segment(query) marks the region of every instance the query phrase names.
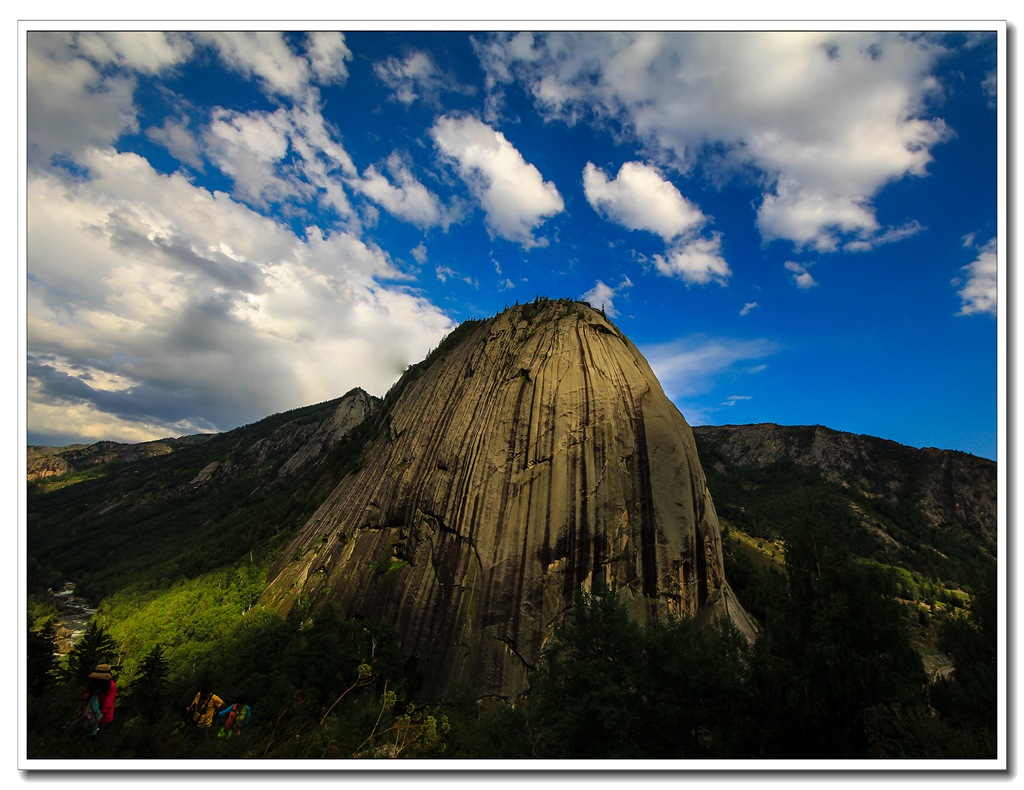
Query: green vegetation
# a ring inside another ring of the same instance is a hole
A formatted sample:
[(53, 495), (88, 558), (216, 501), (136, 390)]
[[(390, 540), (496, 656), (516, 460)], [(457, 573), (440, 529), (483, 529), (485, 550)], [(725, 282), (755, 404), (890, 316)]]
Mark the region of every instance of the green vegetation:
[[(314, 427), (336, 408), (335, 401), (290, 412), (135, 463), (97, 465), (29, 488), (27, 653), (28, 753), (31, 758), (203, 759), (207, 758), (304, 759), (367, 757), (753, 759), (792, 758), (992, 758), (996, 749), (997, 614), (991, 561), (954, 531), (938, 535), (909, 501), (891, 501), (842, 490), (791, 464), (741, 471), (713, 454), (704, 463), (723, 525), (727, 578), (763, 630), (757, 644), (749, 645), (726, 622), (702, 629), (689, 619), (643, 626), (629, 620), (613, 592), (580, 597), (531, 677), (531, 693), (514, 705), (478, 703), (467, 688), (442, 705), (420, 697), (416, 657), (406, 655), (388, 624), (349, 621), (302, 598), (286, 618), (259, 603), (268, 570), (300, 527), (344, 476), (361, 468), (376, 442), (387, 441), (388, 412), (405, 387), (483, 323), (466, 321), (392, 388), (379, 411), (296, 478), (278, 479), (284, 463), (302, 446), (302, 426)], [(228, 739), (186, 733), (180, 712), (206, 682), (229, 704), (244, 693), (255, 714), (243, 737)], [(119, 693), (115, 726), (98, 742), (77, 731), (83, 678), (101, 660), (115, 666)], [(99, 605), (85, 638), (60, 663), (53, 661), (55, 607), (45, 590), (74, 578), (79, 593)], [(408, 561), (383, 555), (370, 565), (381, 574), (401, 575)], [(520, 308), (535, 322), (542, 301)], [(558, 309), (572, 316), (581, 306), (568, 300)]]
[[(360, 465), (368, 428), (357, 429), (300, 478), (278, 481), (277, 472), (302, 443), (301, 426), (314, 425), (330, 415), (339, 402), (333, 401), (275, 416), (197, 444), (186, 444), (172, 453), (131, 464), (111, 465), (106, 478), (82, 481), (53, 490), (31, 489), (28, 498), (28, 591), (38, 601), (48, 588), (73, 578), (80, 594), (93, 601), (105, 599), (128, 587), (165, 591), (180, 581), (235, 565), (244, 555), (267, 565), (342, 477)], [(204, 482), (194, 483), (200, 472), (214, 464), (220, 464)]]
[[(487, 755), (511, 758), (734, 759), (995, 758), (995, 622), (979, 610), (952, 620), (946, 638), (956, 642), (954, 680), (930, 686), (900, 606), (884, 573), (858, 561), (830, 527), (809, 521), (796, 527), (787, 546), (785, 574), (765, 568), (763, 635), (750, 647), (725, 621), (703, 630), (690, 621), (672, 621), (644, 628), (629, 620), (614, 594), (581, 596), (535, 673), (529, 697), (515, 709), (496, 712), (476, 724), (477, 748)], [(941, 698), (942, 708), (928, 696)]]
[[(414, 696), (418, 683), (414, 665), (402, 654), (393, 632), (379, 623), (341, 621), (330, 608), (312, 617), (281, 618), (259, 606), (240, 614), (226, 605), (211, 615), (202, 605), (212, 597), (241, 601), (238, 590), (208, 582), (151, 604), (172, 620), (155, 623), (153, 610), (113, 624), (109, 633), (99, 625), (69, 654), (67, 669), (30, 684), (28, 752), (29, 758), (186, 759), (243, 758), (442, 757), (450, 727), (445, 711), (415, 703)], [(183, 726), (182, 712), (205, 683), (229, 704), (245, 694), (253, 711), (252, 721), (239, 738), (219, 739), (215, 730), (193, 733)], [(119, 691), (113, 727), (97, 741), (79, 730), (83, 678), (99, 660), (115, 665)], [(125, 646), (131, 642), (139, 647), (137, 666), (118, 660), (134, 653)], [(152, 629), (146, 637), (137, 630), (145, 623)]]
[(995, 575), (993, 559), (981, 551), (977, 542), (952, 525), (939, 531), (926, 520), (912, 493), (894, 499), (866, 496), (854, 487), (842, 488), (824, 481), (818, 473), (787, 462), (764, 466), (736, 466), (709, 445), (700, 446), (701, 458), (721, 521), (742, 532), (766, 541), (787, 539), (802, 520), (810, 517), (831, 525), (856, 555), (903, 573), (904, 597), (929, 602), (937, 600), (951, 606), (961, 605), (968, 593), (985, 585)]
[[(403, 653), (394, 633), (382, 623), (344, 621), (329, 607), (314, 614), (300, 605), (286, 619), (249, 601), (259, 585), (256, 570), (240, 565), (147, 597), (129, 591), (105, 601), (87, 635), (57, 672), (39, 649), (30, 665), (29, 757), (111, 757), (160, 759), (414, 757), (534, 759), (731, 759), (992, 758), (996, 747), (996, 615), (991, 596), (980, 596), (942, 627), (942, 643), (956, 665), (952, 677), (929, 682), (888, 573), (858, 560), (830, 527), (809, 521), (797, 527), (787, 543), (784, 571), (761, 567), (762, 635), (752, 646), (725, 620), (704, 629), (691, 620), (667, 620), (644, 628), (630, 619), (613, 591), (580, 596), (532, 675), (530, 693), (514, 706), (477, 704), (467, 689), (442, 705), (419, 699), (416, 661)], [(205, 682), (229, 703), (245, 693), (255, 714), (243, 737), (227, 740), (184, 731), (179, 712)], [(75, 731), (82, 679), (101, 660), (117, 666), (120, 692), (114, 727), (98, 743)]]

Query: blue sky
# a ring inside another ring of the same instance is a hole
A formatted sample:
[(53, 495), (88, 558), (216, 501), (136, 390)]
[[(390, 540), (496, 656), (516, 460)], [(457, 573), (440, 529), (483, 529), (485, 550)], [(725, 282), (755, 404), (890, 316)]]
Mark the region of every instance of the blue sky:
[(468, 31), (130, 32), (32, 31), (26, 37), (26, 419), (29, 444), (141, 440), (237, 427), (276, 412), (337, 397), (357, 385), (379, 396), (459, 322), (542, 296), (584, 298), (604, 310), (647, 356), (666, 391), (692, 425), (754, 423), (811, 424), (996, 458), (999, 444), (997, 287), (1000, 226), (997, 31), (810, 31), (478, 32)]

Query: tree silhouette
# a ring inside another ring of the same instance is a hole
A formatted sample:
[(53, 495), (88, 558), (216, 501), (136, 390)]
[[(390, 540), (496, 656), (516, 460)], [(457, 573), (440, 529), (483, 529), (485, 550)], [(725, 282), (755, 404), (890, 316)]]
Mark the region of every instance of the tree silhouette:
[(140, 665), (136, 676), (125, 691), (131, 707), (150, 721), (155, 721), (160, 715), (166, 703), (166, 691), (169, 668), (161, 645), (157, 644), (147, 654)]
[(105, 663), (114, 665), (117, 652), (117, 646), (112, 637), (92, 620), (87, 628), (81, 639), (68, 654), (68, 661), (65, 676), (66, 682), (84, 684), (89, 675), (99, 663)]
[(26, 648), (27, 652), (26, 660), (27, 682), (30, 693), (37, 695), (54, 683), (58, 666), (55, 655), (55, 626), (49, 621), (39, 630), (29, 630)]

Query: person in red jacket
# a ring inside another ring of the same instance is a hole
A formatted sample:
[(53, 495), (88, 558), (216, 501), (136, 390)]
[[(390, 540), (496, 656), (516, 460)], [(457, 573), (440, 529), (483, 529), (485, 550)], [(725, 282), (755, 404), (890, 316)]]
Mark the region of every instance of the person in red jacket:
[(116, 694), (116, 684), (112, 678), (111, 668), (109, 664), (99, 664), (88, 677), (87, 685), (82, 697), (88, 702), (95, 695), (98, 704), (100, 716), (97, 729), (93, 734), (103, 734), (109, 727), (113, 720)]

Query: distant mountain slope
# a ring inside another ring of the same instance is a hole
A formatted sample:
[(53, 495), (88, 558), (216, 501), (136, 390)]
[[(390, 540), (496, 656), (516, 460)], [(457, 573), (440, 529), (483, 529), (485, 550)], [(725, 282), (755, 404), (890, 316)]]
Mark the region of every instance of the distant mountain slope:
[(270, 547), (279, 535), (286, 540), (320, 503), (323, 497), (358, 461), (364, 439), (358, 430), (379, 407), (380, 401), (357, 389), (338, 399), (276, 415), (226, 433), (136, 445), (119, 445), (109, 442), (66, 448), (64, 452), (37, 453), (37, 457), (64, 459), (75, 467), (67, 474), (38, 480), (29, 486), (28, 521), (29, 584), (39, 583), (50, 567), (75, 580), (84, 594), (96, 599), (132, 582), (180, 579), (233, 562), (250, 550)]
[(113, 464), (133, 463), (142, 459), (169, 454), (177, 450), (199, 444), (209, 439), (213, 434), (198, 434), (189, 436), (170, 438), (141, 443), (122, 443), (110, 441), (101, 441), (90, 445), (80, 444), (57, 447), (32, 445), (28, 447), (26, 476), (29, 483), (48, 478), (60, 477)]
[(819, 426), (786, 426), (760, 424), (694, 427), (694, 435), (720, 517), (751, 533), (767, 537), (785, 534), (796, 518), (817, 517), (834, 518), (861, 555), (967, 586), (991, 574), (997, 554), (997, 471), (995, 462), (960, 452), (912, 448), (883, 439), (840, 432)]

